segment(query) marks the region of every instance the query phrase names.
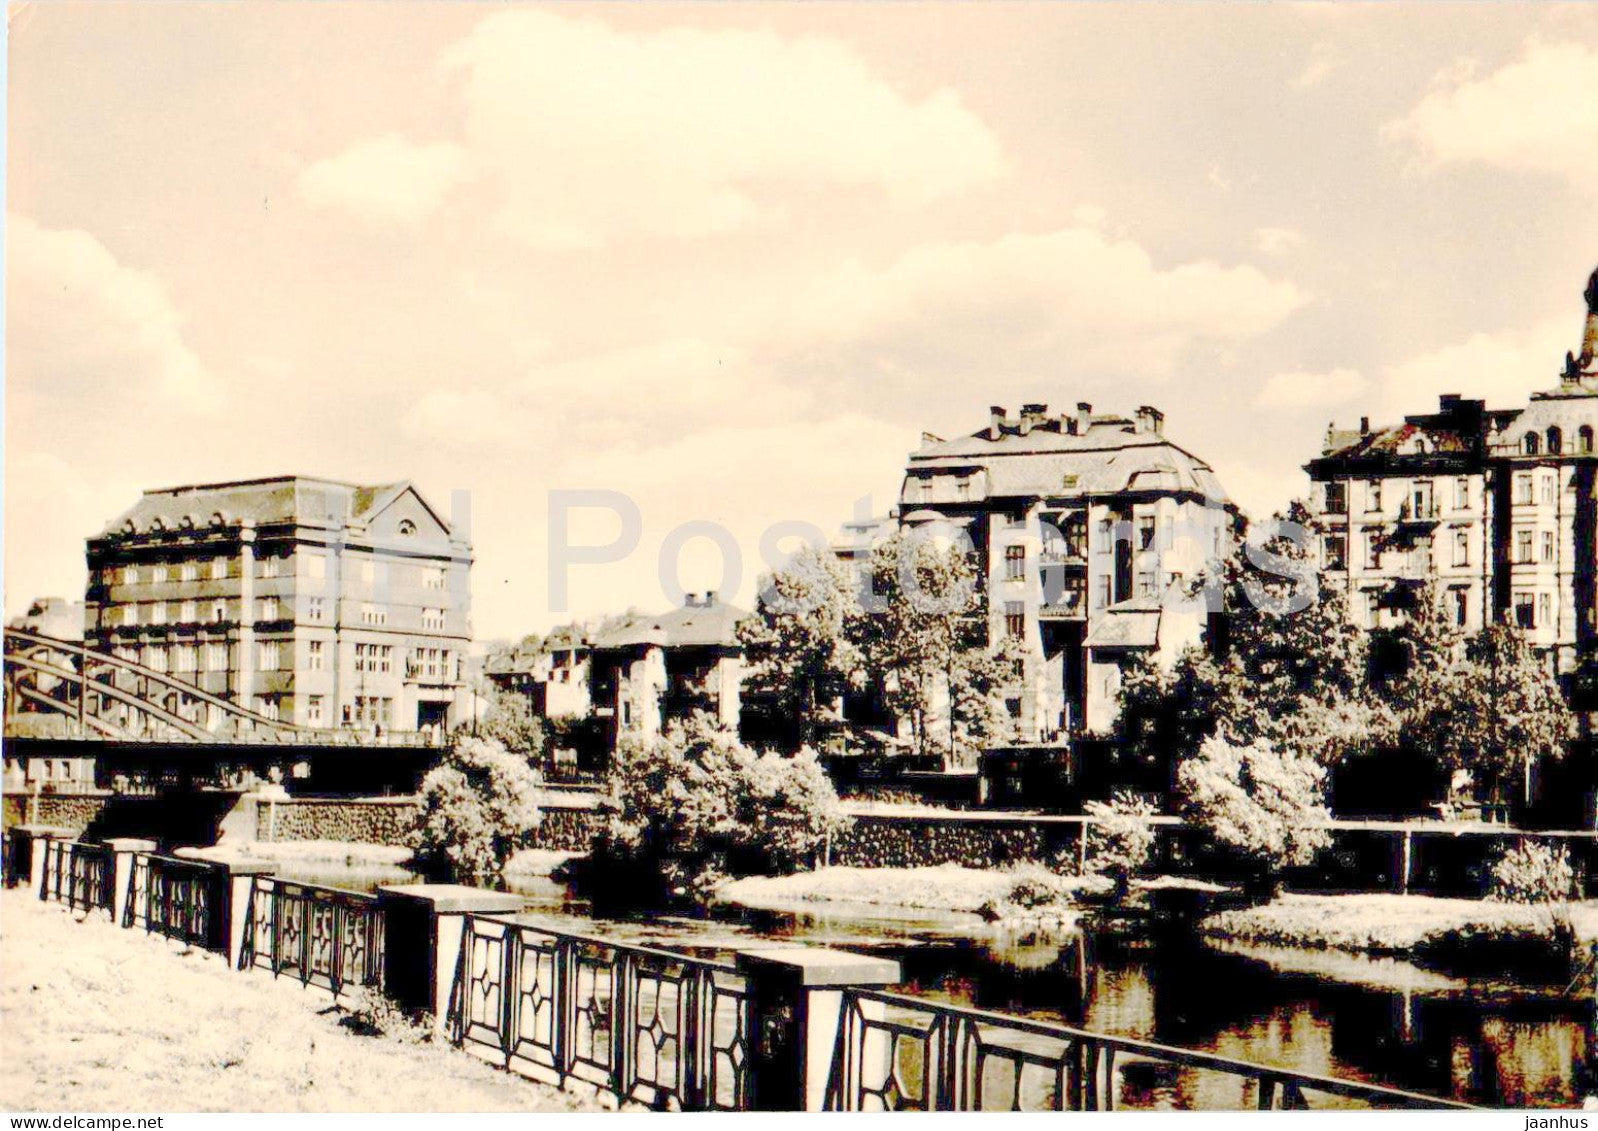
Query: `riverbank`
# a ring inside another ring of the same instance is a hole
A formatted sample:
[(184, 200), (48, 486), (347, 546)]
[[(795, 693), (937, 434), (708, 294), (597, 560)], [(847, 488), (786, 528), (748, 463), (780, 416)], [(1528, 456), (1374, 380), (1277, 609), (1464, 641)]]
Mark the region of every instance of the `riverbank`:
[(221, 1111), (244, 1112), (567, 1111), (598, 1110), (597, 1103), (519, 1078), (442, 1044), (360, 1034), (342, 1022), (351, 1015), (329, 1009), (330, 996), (260, 972), (235, 972), (217, 955), (184, 948), (140, 931), (122, 931), (95, 917), (81, 922), (59, 905), (42, 903), (26, 890), (0, 893), (0, 1097), (12, 1111)]
[[(299, 865), (325, 865), (354, 868), (409, 868), (413, 854), (411, 848), (373, 843), (324, 840), (285, 842), (229, 841), (206, 847), (180, 849), (180, 855), (197, 859), (214, 860), (242, 859), (278, 862)], [(542, 877), (550, 875), (578, 853), (544, 849), (525, 849), (517, 852), (506, 865), (506, 876)]]

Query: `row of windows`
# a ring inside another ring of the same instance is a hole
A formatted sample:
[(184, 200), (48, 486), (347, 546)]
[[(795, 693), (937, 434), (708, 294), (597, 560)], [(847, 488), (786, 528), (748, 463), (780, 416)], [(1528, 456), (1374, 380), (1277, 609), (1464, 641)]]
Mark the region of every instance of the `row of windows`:
[[(1513, 564), (1551, 563), (1555, 560), (1557, 545), (1555, 532), (1546, 530), (1519, 529), (1514, 533)], [(1334, 570), (1348, 569), (1346, 536), (1340, 530), (1323, 536), (1324, 559), (1327, 568)], [(1451, 547), (1451, 564), (1456, 567), (1471, 566), (1471, 536), (1469, 527), (1456, 527), (1448, 540)], [(1381, 569), (1384, 537), (1379, 531), (1370, 531), (1362, 536), (1364, 569)], [(1416, 564), (1423, 568), (1427, 564), (1424, 560)]]
[[(1555, 455), (1564, 454), (1564, 440), (1562, 430), (1557, 426), (1550, 426), (1543, 435), (1533, 430), (1525, 433), (1521, 445), (1523, 455), (1541, 455), (1546, 444), (1546, 454)], [(1576, 451), (1581, 454), (1591, 454), (1594, 450), (1594, 431), (1591, 426), (1583, 425), (1578, 430)]]
[[(216, 557), (178, 563), (126, 564), (107, 572), (106, 582), (115, 581), (125, 585), (144, 583), (159, 584), (171, 581), (198, 581), (202, 575), (215, 581), (231, 576), (230, 558)], [(264, 580), (282, 576), (296, 576), (312, 580), (323, 580), (327, 574), (327, 555), (303, 552), (296, 555), (269, 555), (256, 558), (255, 576)], [(367, 585), (390, 584), (392, 564), (359, 557), (350, 563), (354, 580)], [(442, 590), (447, 586), (445, 568), (437, 566), (420, 566), (414, 576), (415, 582), (425, 589)]]
[[(109, 623), (127, 626), (176, 624), (227, 623), (230, 602), (219, 599), (208, 602), (197, 601), (128, 603), (114, 607)], [(277, 621), (290, 618), (287, 605), (277, 596), (256, 597), (253, 610), (255, 621)], [(369, 602), (360, 605), (359, 620), (364, 625), (382, 626), (388, 624), (388, 608)], [(317, 623), (326, 621), (327, 599), (319, 596), (305, 597), (304, 614), (306, 620)], [(446, 624), (445, 609), (424, 607), (421, 611), (422, 628), (431, 631), (444, 631)]]
[[(1555, 504), (1558, 493), (1558, 477), (1552, 470), (1538, 474), (1527, 471), (1515, 473), (1513, 480), (1513, 500), (1516, 505)], [(1432, 480), (1416, 480), (1411, 485), (1404, 501), (1404, 509), (1407, 515), (1414, 517), (1435, 517), (1438, 513)], [(1343, 513), (1349, 511), (1347, 483), (1343, 481), (1330, 481), (1324, 487), (1325, 509), (1327, 513)], [(1364, 482), (1365, 512), (1381, 512), (1384, 508), (1384, 480), (1377, 479)], [(1459, 477), (1453, 480), (1453, 509), (1457, 511), (1469, 510), (1471, 506), (1470, 478)]]

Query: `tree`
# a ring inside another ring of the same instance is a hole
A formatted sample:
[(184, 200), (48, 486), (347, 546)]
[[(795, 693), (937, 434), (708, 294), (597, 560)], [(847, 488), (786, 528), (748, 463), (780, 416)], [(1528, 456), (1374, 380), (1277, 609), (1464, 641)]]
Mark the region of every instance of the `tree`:
[(1213, 845), (1237, 862), (1244, 874), (1245, 890), (1257, 897), (1273, 895), (1280, 886), (1280, 873), (1287, 867), (1308, 865), (1330, 842), (1324, 766), (1305, 754), (1277, 750), (1262, 740), (1240, 745), (1219, 734), (1206, 739), (1195, 756), (1184, 761), (1178, 769), (1178, 799), (1182, 815), (1202, 829)]
[(1489, 798), (1503, 800), (1506, 786), (1517, 777), (1528, 778), (1531, 765), (1540, 757), (1561, 757), (1573, 732), (1574, 719), (1552, 674), (1519, 629), (1505, 625), (1490, 625), (1467, 638), (1461, 656), (1438, 675), (1427, 675), (1425, 696), (1416, 696), (1404, 729), (1409, 740), (1432, 752), (1446, 767), (1468, 771)]
[(1088, 870), (1111, 879), (1113, 898), (1123, 901), (1129, 893), (1132, 878), (1146, 867), (1152, 855), (1156, 839), (1155, 826), (1150, 822), (1157, 812), (1155, 805), (1146, 797), (1124, 790), (1116, 790), (1109, 802), (1091, 801), (1084, 805), (1085, 814), (1094, 819), (1092, 824), (1083, 823), (1083, 833), (1087, 837), (1086, 856)]
[(542, 779), (523, 757), (507, 752), (498, 740), (460, 736), (440, 764), (428, 773), (422, 783), (421, 806), (407, 837), (423, 873), (461, 883), (484, 884), (498, 880), (508, 860), (542, 818), (537, 802)]
[[(992, 717), (986, 704), (1002, 679), (1001, 670), (984, 666), (987, 643), (985, 604), (977, 586), (974, 554), (958, 545), (944, 545), (919, 533), (902, 530), (875, 547), (870, 561), (871, 605), (852, 619), (849, 633), (859, 649), (867, 672), (883, 687), (885, 703), (895, 715), (909, 722), (916, 752), (958, 759), (963, 722), (966, 746), (984, 737)], [(955, 690), (967, 679), (976, 683), (965, 695), (964, 715), (957, 703), (963, 695)], [(950, 727), (946, 734), (933, 733), (935, 721)], [(940, 714), (940, 700), (954, 709)]]
[(684, 721), (674, 721), (660, 737), (624, 741), (607, 784), (607, 820), (594, 839), (587, 878), (595, 898), (646, 906), (703, 901), (724, 876), (791, 872), (810, 859), (826, 837), (843, 826), (842, 811), (835, 793), (813, 752), (805, 750), (791, 757), (771, 752), (757, 755), (711, 715), (701, 712)]
[(796, 746), (813, 744), (820, 723), (837, 717), (837, 701), (857, 672), (860, 657), (846, 630), (850, 620), (858, 614), (851, 575), (841, 561), (825, 547), (805, 546), (787, 566), (764, 579), (754, 615), (738, 627), (746, 664), (745, 693), (752, 699), (765, 700), (777, 714), (794, 720)]
[(480, 719), (464, 723), (457, 727), (457, 735), (472, 735), (497, 742), (509, 753), (521, 757), (529, 764), (542, 767), (548, 756), (548, 735), (543, 721), (533, 714), (530, 704), (524, 696), (494, 688), (488, 695), (487, 709)]
[(1010, 711), (1009, 700), (1019, 694), (1021, 656), (1015, 642), (1006, 638), (992, 651), (977, 645), (964, 648), (953, 657), (950, 672), (950, 710), (952, 760), (957, 767), (974, 769), (982, 751), (996, 745), (1014, 742), (1018, 737), (1017, 721)]

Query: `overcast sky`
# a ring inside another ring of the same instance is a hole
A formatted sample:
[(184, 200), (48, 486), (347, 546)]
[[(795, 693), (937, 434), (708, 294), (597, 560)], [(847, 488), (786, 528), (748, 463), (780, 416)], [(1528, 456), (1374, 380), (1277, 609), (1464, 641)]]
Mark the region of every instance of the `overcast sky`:
[[(549, 491), (612, 488), (636, 499), (645, 529), (628, 561), (571, 570), (570, 614), (666, 605), (656, 559), (671, 530), (694, 520), (721, 523), (743, 542), (742, 598), (760, 570), (758, 536), (779, 520), (836, 529), (864, 496), (885, 509), (923, 428), (948, 436), (983, 426), (989, 404), (1163, 408), (1172, 438), (1208, 460), (1239, 504), (1262, 516), (1300, 492), (1327, 425), (1428, 410), (1445, 391), (1512, 404), (1555, 382), (1564, 351), (1579, 345), (1584, 280), (1598, 262), (1598, 9), (1590, 6), (1218, 6), (870, 4), (517, 6), (251, 3), (13, 5), (10, 16), (6, 282), (5, 609), (14, 614), (39, 594), (82, 595), (84, 538), (149, 487), (297, 472), (368, 483), (411, 478), (443, 509), (457, 487), (472, 492), (477, 635), (515, 636), (568, 618), (549, 601)], [(715, 586), (720, 553), (698, 538), (682, 553), (682, 585)], [(571, 540), (606, 541), (616, 522), (584, 511)]]

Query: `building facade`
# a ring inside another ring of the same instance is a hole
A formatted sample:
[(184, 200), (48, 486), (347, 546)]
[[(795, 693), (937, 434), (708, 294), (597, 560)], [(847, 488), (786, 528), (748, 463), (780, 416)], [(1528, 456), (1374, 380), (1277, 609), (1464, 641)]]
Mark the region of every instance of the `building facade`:
[(1472, 630), (1489, 623), (1518, 625), (1558, 673), (1569, 673), (1595, 646), (1595, 568), (1598, 564), (1598, 497), (1594, 437), (1598, 422), (1598, 279), (1596, 271), (1586, 290), (1587, 311), (1580, 353), (1569, 353), (1556, 387), (1533, 394), (1524, 408), (1489, 410), (1483, 402), (1443, 395), (1437, 412), (1406, 417), (1400, 424), (1373, 428), (1366, 418), (1357, 430), (1329, 429), (1322, 455), (1305, 466), (1313, 483), (1311, 501), (1326, 578), (1346, 593), (1351, 619), (1368, 628), (1392, 627), (1403, 619), (1416, 594), (1431, 589), (1454, 624)]
[(985, 429), (951, 441), (927, 434), (907, 465), (899, 505), (901, 527), (949, 527), (968, 536), (980, 560), (987, 597), (990, 642), (1009, 636), (1024, 654), (1020, 702), (1013, 704), (1024, 740), (1053, 741), (1074, 733), (1108, 731), (1116, 721), (1121, 680), (1128, 665), (1142, 655), (1165, 663), (1202, 637), (1208, 608), (1191, 586), (1230, 550), (1240, 518), (1209, 465), (1165, 436), (1163, 413), (1146, 405), (1131, 416), (1096, 412), (1084, 402), (1075, 411), (1052, 416), (1046, 404), (1026, 404), (1015, 417), (995, 406)]
[(463, 664), (470, 641), (470, 546), (409, 482), (364, 486), (299, 476), (284, 477), (146, 491), (142, 498), (87, 541), (86, 643), (195, 685), (275, 720), (307, 727), (398, 731), (450, 728), (471, 710)]

